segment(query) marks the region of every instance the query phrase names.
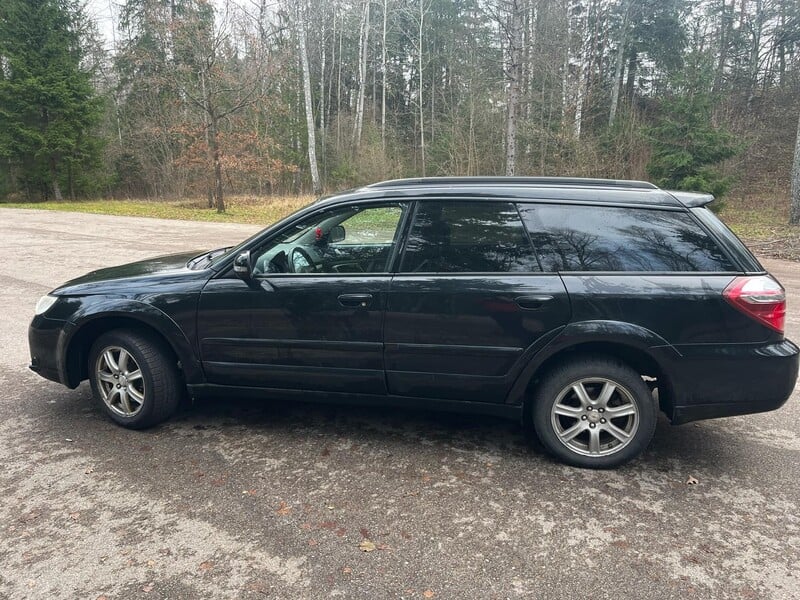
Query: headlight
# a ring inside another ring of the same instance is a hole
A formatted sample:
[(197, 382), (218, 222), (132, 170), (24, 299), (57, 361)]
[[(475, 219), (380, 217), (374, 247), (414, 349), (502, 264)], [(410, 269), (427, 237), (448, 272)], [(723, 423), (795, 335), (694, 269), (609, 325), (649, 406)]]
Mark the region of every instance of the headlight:
[(35, 315), (41, 315), (48, 311), (55, 303), (58, 299), (56, 296), (46, 295), (40, 298), (37, 302), (35, 308)]

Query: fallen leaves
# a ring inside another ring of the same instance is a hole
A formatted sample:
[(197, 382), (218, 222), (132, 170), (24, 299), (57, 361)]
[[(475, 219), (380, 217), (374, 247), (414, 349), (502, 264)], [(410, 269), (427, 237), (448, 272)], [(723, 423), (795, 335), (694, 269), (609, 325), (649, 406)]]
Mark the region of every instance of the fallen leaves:
[(204, 572), (208, 572), (208, 571), (212, 570), (214, 565), (212, 561), (208, 560), (201, 562), (198, 567), (200, 571)]
[(291, 513), (292, 509), (286, 502), (281, 501), (279, 505), (279, 507), (276, 511), (276, 514), (283, 516), (289, 515)]
[(432, 590), (428, 589), (423, 592), (423, 596), (426, 598), (432, 598), (436, 595), (435, 594)]
[(698, 484), (698, 480), (694, 477), (690, 475), (688, 477), (686, 481), (686, 485), (694, 485)]
[(365, 539), (359, 543), (358, 547), (361, 551), (366, 552), (371, 552), (375, 550), (379, 550), (383, 551), (386, 550), (390, 550), (390, 547), (384, 544), (376, 544), (369, 539)]

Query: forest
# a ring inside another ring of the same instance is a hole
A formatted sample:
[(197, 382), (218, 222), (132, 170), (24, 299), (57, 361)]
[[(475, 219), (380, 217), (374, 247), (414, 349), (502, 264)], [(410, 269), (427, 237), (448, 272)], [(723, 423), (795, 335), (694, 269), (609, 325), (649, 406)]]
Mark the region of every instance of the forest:
[(388, 178), (445, 175), (555, 175), (647, 179), (665, 187), (728, 194), (774, 193), (788, 199), (800, 125), (800, 2), (790, 0), (94, 0), (108, 4), (114, 23), (103, 32), (90, 16), (91, 6), (74, 0), (3, 0), (0, 4), (0, 198), (21, 202), (99, 197), (164, 199), (195, 198), (223, 212), (227, 195), (266, 196), (333, 191)]

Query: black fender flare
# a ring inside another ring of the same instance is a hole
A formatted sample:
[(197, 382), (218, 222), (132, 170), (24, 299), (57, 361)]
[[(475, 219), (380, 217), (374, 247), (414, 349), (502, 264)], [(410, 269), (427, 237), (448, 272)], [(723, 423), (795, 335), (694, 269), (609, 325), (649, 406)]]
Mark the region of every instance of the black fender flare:
[(57, 357), (59, 373), (62, 381), (72, 388), (76, 387), (81, 379), (73, 373), (69, 363), (71, 345), (86, 327), (100, 320), (107, 319), (121, 319), (138, 322), (157, 332), (174, 352), (180, 362), (186, 383), (201, 383), (205, 380), (201, 365), (191, 341), (187, 337), (185, 333), (170, 316), (155, 306), (140, 300), (110, 296), (88, 296), (81, 299), (81, 305), (76, 312), (71, 315), (70, 319), (59, 337)]
[(564, 327), (561, 332), (531, 356), (515, 380), (506, 400), (507, 404), (523, 404), (525, 397), (525, 393), (529, 384), (541, 366), (554, 356), (564, 351), (592, 343), (624, 346), (632, 350), (641, 352), (658, 365), (661, 371), (669, 378), (669, 362), (681, 356), (680, 352), (661, 336), (641, 326), (620, 321), (602, 320), (593, 320), (571, 323)]

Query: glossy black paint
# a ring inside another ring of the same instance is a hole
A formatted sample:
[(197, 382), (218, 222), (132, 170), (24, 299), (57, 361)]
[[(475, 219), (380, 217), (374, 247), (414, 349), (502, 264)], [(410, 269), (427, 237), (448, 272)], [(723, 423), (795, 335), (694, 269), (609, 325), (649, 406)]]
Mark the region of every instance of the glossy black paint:
[(383, 364), (382, 326), (390, 276), (316, 276), (283, 274), (256, 280), (249, 284), (237, 279), (224, 278), (211, 280), (202, 291), (197, 316), (200, 351), (208, 382), (212, 384), (252, 386), (271, 386), (281, 388), (380, 394), (386, 392)]
[(497, 274), (487, 275), (454, 274), (420, 276), (401, 274), (394, 277), (391, 283), (384, 330), (386, 375), (389, 392), (397, 395), (493, 402), (504, 402), (521, 366), (523, 355), (545, 335), (566, 325), (570, 318), (570, 303), (559, 275), (542, 273), (534, 275)]
[[(85, 357), (93, 339), (105, 329), (124, 326), (148, 327), (163, 336), (173, 350), (191, 394), (234, 394), (423, 407), (519, 417), (532, 382), (553, 362), (586, 351), (610, 352), (633, 362), (644, 374), (657, 377), (662, 406), (674, 423), (778, 408), (792, 391), (797, 375), (799, 349), (780, 335), (741, 314), (722, 299), (722, 291), (736, 275), (764, 272), (752, 254), (704, 208), (687, 208), (669, 192), (640, 186), (604, 186), (588, 182), (570, 187), (549, 181), (538, 186), (519, 182), (472, 185), (459, 179), (426, 183), (406, 182), (360, 190), (321, 200), (214, 259), (189, 261), (196, 253), (175, 255), (92, 272), (52, 291), (60, 300), (44, 315), (35, 317), (29, 330), (32, 370), (74, 388), (86, 376)], [(393, 200), (420, 202), (452, 198), (467, 202), (494, 199), (534, 206), (539, 202), (654, 208), (689, 213), (717, 243), (736, 268), (724, 273), (484, 273), (398, 274), (401, 255), (394, 254), (386, 274), (268, 275), (245, 281), (234, 276), (231, 263), (240, 252), (257, 248), (311, 214), (334, 207), (378, 204)]]

